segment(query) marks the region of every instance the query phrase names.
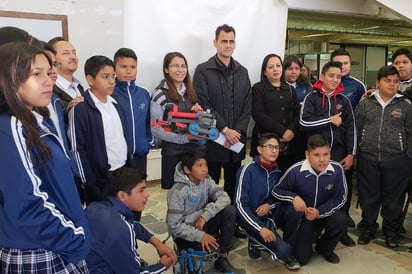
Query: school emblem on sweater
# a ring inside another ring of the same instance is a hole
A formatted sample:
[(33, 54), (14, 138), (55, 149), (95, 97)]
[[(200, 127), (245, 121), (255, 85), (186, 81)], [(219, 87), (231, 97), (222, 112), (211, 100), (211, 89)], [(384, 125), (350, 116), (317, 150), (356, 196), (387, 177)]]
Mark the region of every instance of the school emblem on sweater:
[(337, 112), (342, 112), (343, 106), (342, 104), (336, 104), (336, 108)]
[(145, 109), (145, 105), (146, 104), (142, 103), (138, 105), (138, 109), (140, 110), (144, 110)]
[(325, 190), (329, 190), (330, 191), (334, 188), (334, 184), (327, 184), (329, 185), (325, 186)]
[(392, 116), (396, 118), (400, 118), (402, 114), (402, 110), (398, 108), (396, 109), (395, 109), (391, 112)]

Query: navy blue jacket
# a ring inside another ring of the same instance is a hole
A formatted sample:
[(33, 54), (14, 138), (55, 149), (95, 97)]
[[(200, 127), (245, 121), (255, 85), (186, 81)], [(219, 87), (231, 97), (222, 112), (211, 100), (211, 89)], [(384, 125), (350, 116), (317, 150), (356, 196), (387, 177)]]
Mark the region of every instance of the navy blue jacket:
[(238, 170), (236, 184), (235, 205), (238, 213), (237, 218), (238, 224), (240, 225), (248, 231), (256, 230), (258, 233), (265, 225), (265, 220), (269, 217), (267, 216), (259, 217), (256, 213), (256, 209), (261, 205), (267, 202), (272, 210), (276, 205), (275, 199), (272, 195), (271, 192), (274, 186), (278, 182), (280, 175), (280, 169), (277, 167), (269, 173), (260, 163), (259, 156), (255, 156), (252, 162), (248, 163)]
[(294, 197), (299, 196), (303, 199), (308, 207), (312, 207), (318, 209), (320, 218), (328, 217), (341, 208), (345, 204), (347, 196), (347, 186), (344, 171), (341, 165), (337, 162), (331, 161), (326, 170), (318, 174), (313, 169), (310, 165), (308, 159), (297, 163), (287, 170), (286, 172), (275, 186), (272, 192), (273, 196), (279, 200), (292, 203)]
[(142, 267), (138, 252), (137, 254), (136, 238), (147, 243), (152, 236), (140, 223), (134, 221), (135, 213), (114, 197), (110, 197), (104, 201), (91, 203), (85, 210), (93, 237), (91, 250), (86, 259), (90, 274), (108, 274), (117, 273), (126, 274), (131, 273), (163, 273), (165, 270), (165, 266), (159, 263), (146, 267)]
[(0, 246), (23, 249), (45, 249), (61, 255), (67, 262), (76, 263), (85, 258), (90, 248), (91, 241), (89, 229), (76, 188), (68, 156), (58, 136), (50, 131), (47, 125), (43, 123), (42, 127), (38, 127), (43, 142), (50, 148), (51, 158), (46, 162), (40, 162), (38, 150), (34, 149), (28, 152), (26, 147), (27, 137), (26, 131), (21, 122), (14, 116), (7, 112), (1, 112), (0, 117), (0, 173)]
[[(94, 186), (98, 183), (98, 179), (106, 178), (110, 168), (107, 155), (102, 117), (100, 112), (94, 103), (90, 95), (90, 90), (87, 90), (84, 95), (84, 101), (74, 106), (69, 113), (69, 121), (68, 136), (71, 143), (71, 147), (82, 184), (86, 186)], [(124, 123), (125, 125), (125, 119), (123, 109), (117, 104), (114, 105), (118, 112), (123, 126), (123, 133), (127, 141)]]
[(123, 109), (125, 113), (125, 122), (128, 146), (131, 150), (130, 153), (132, 158), (139, 157), (147, 155), (150, 149), (154, 143), (154, 139), (151, 132), (150, 123), (150, 96), (149, 91), (141, 87), (135, 85), (135, 81), (125, 82), (127, 81), (121, 82), (116, 79), (116, 85), (112, 96), (117, 100), (119, 104)]

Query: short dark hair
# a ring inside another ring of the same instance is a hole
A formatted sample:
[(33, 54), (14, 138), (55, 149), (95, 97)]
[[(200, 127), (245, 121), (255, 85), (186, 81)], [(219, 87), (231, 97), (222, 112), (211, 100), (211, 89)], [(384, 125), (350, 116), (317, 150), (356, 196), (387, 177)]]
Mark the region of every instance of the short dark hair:
[(330, 61), (333, 61), (333, 58), (337, 56), (348, 56), (350, 60), (351, 58), (351, 57), (350, 53), (346, 50), (342, 48), (338, 48), (340, 49), (337, 49), (332, 52), (330, 57)]
[(192, 168), (196, 161), (200, 159), (206, 159), (206, 156), (204, 152), (198, 149), (193, 149), (184, 153), (181, 157), (181, 162), (182, 170), (185, 166), (186, 167), (190, 170), (192, 170)]
[(119, 58), (131, 58), (137, 61), (137, 56), (135, 52), (132, 49), (128, 48), (119, 48), (114, 55), (113, 61), (115, 66)]
[(89, 75), (95, 78), (96, 76), (102, 68), (106, 66), (111, 66), (114, 70), (114, 65), (113, 61), (108, 58), (108, 57), (100, 55), (96, 55), (91, 57), (86, 61), (84, 69), (85, 69), (85, 76)]
[(110, 175), (108, 177), (108, 195), (115, 197), (119, 191), (123, 191), (130, 194), (132, 189), (147, 178), (147, 174), (143, 173), (137, 169), (131, 168), (123, 167), (116, 170)]
[(378, 71), (377, 75), (377, 79), (378, 81), (385, 77), (392, 75), (398, 75), (396, 76), (400, 77), (400, 75), (396, 67), (392, 66), (382, 66)]
[(407, 48), (400, 48), (396, 50), (392, 55), (392, 63), (396, 58), (397, 57), (401, 55), (403, 55), (407, 56), (410, 61), (412, 61), (412, 52)]
[(285, 70), (291, 66), (294, 63), (298, 64), (301, 69), (303, 64), (297, 55), (289, 55), (285, 57), (283, 61), (283, 70)]
[(340, 62), (336, 62), (330, 61), (328, 62), (322, 67), (321, 74), (325, 74), (330, 68), (335, 67), (340, 69), (341, 71), (342, 69), (342, 63)]
[(233, 32), (236, 36), (236, 33), (234, 27), (231, 26), (226, 24), (222, 24), (224, 25), (221, 25), (216, 28), (215, 35), (215, 40), (218, 40), (219, 35), (221, 31), (223, 31), (227, 33)]
[(55, 37), (49, 40), (48, 43), (52, 45), (54, 48), (54, 45), (58, 42), (63, 41), (67, 41), (66, 39), (60, 36), (56, 36), (58, 37)]
[(311, 136), (310, 136), (307, 142), (307, 151), (310, 151), (320, 147), (329, 147), (330, 149), (330, 144), (326, 136), (324, 136), (320, 134), (315, 134)]
[(22, 29), (10, 26), (0, 27), (0, 45), (3, 45), (7, 43), (14, 42), (22, 42), (29, 43), (32, 38), (32, 36), (26, 31)]
[(265, 133), (261, 134), (258, 140), (258, 146), (260, 146), (260, 147), (264, 145), (268, 140), (272, 139), (276, 139), (278, 142), (279, 144), (279, 137), (274, 133)]

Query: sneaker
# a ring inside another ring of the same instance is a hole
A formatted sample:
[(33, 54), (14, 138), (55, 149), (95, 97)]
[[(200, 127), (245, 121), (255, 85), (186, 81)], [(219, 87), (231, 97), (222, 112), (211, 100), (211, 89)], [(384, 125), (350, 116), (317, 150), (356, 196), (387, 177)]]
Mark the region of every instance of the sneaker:
[(246, 233), (244, 230), (244, 229), (237, 225), (235, 225), (235, 228), (234, 233), (235, 237), (239, 238), (243, 238), (243, 239), (247, 238), (247, 234)]
[(291, 255), (287, 257), (284, 259), (285, 264), (284, 262), (284, 266), (285, 265), (287, 269), (292, 270), (296, 270), (300, 268), (301, 266), (300, 264), (293, 255)]
[(249, 239), (248, 242), (248, 253), (249, 257), (253, 260), (260, 260), (262, 259), (261, 252), (253, 242)]
[(370, 241), (375, 238), (375, 236), (371, 231), (367, 230), (365, 230), (361, 231), (361, 232), (357, 242), (358, 244), (363, 245), (369, 244)]
[(215, 270), (225, 273), (232, 272), (232, 273), (236, 273), (236, 270), (230, 263), (227, 259), (227, 257), (220, 257), (214, 262), (214, 266)]
[(387, 246), (387, 247), (392, 248), (397, 248), (399, 244), (398, 245), (398, 240), (396, 236), (388, 236), (386, 237), (385, 238), (385, 242)]

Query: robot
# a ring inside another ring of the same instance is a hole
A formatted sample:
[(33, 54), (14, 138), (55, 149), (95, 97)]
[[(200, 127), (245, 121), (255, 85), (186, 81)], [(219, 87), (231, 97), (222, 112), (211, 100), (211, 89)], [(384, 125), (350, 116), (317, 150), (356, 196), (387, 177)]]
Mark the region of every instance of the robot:
[(166, 132), (172, 132), (179, 133), (188, 131), (190, 134), (198, 136), (203, 137), (203, 139), (197, 141), (202, 144), (206, 143), (206, 140), (216, 140), (219, 136), (219, 132), (216, 126), (216, 120), (215, 115), (210, 112), (210, 110), (193, 112), (179, 112), (177, 105), (173, 105), (172, 110), (168, 114), (167, 121), (162, 120), (152, 121), (151, 124), (153, 126), (158, 126), (163, 127)]

